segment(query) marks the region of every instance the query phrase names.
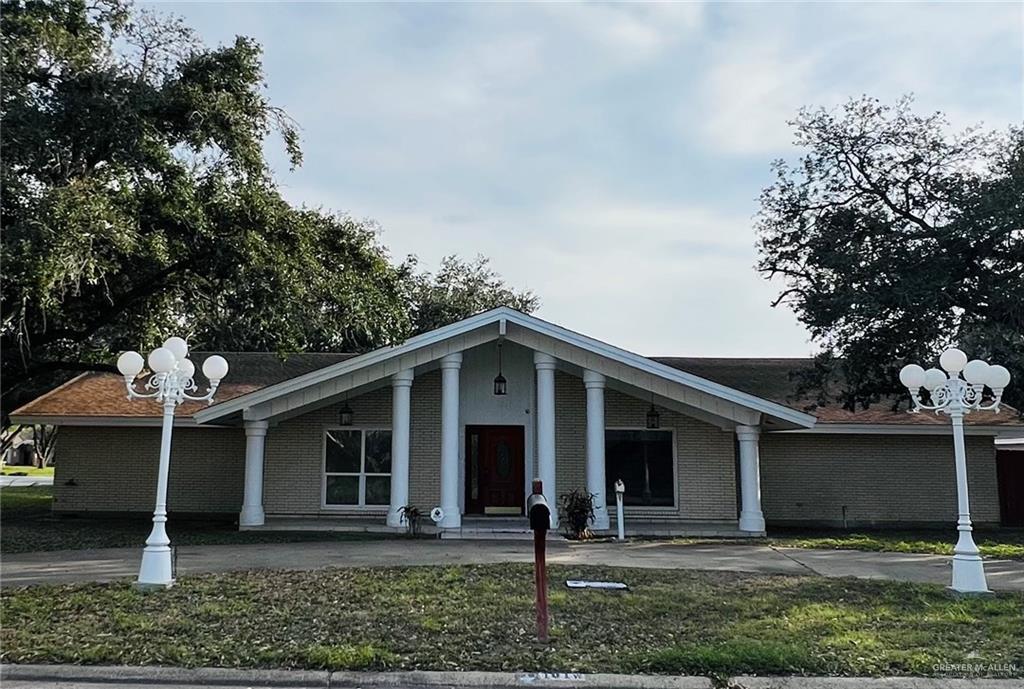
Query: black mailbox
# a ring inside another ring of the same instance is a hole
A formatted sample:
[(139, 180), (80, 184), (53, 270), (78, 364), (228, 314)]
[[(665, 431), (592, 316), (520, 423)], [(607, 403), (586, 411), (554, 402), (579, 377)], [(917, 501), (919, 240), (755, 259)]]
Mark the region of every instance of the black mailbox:
[(550, 527), (550, 508), (544, 495), (542, 494), (531, 494), (527, 500), (527, 511), (529, 518), (530, 528), (535, 531), (547, 531)]

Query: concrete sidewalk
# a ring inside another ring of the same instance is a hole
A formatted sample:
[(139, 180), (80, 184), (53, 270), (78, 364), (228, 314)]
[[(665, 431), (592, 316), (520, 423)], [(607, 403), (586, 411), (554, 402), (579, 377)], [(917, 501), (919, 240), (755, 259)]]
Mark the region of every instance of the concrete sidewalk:
[[(950, 558), (936, 555), (780, 548), (746, 544), (677, 544), (651, 541), (586, 543), (550, 541), (548, 563), (651, 568), (732, 571), (780, 574), (813, 574), (831, 577), (847, 576), (945, 584), (950, 582)], [(355, 567), (416, 565), (487, 564), (510, 562), (533, 562), (532, 543), (519, 541), (453, 541), (391, 539), (376, 541), (353, 541), (191, 546), (178, 547), (178, 576), (249, 569), (288, 569), (307, 570), (328, 567)], [(56, 551), (5, 555), (0, 563), (0, 584), (8, 586), (77, 582), (100, 582), (136, 577), (143, 544), (136, 548)], [(989, 585), (993, 590), (1024, 591), (1024, 561), (990, 560), (986, 562)]]
[(53, 476), (11, 476), (0, 476), (0, 488), (12, 487), (52, 486), (54, 481)]
[[(0, 668), (5, 689), (38, 689), (53, 687), (64, 689), (113, 689), (147, 686), (151, 689), (179, 689), (214, 686), (240, 689), (318, 687), (329, 688), (413, 689), (470, 688), (493, 689), (565, 689), (582, 687), (588, 689), (709, 689), (724, 685), (707, 677), (562, 673), (460, 672), (339, 672), (317, 671), (241, 670), (214, 668), (116, 667), (5, 665)], [(727, 686), (738, 689), (1007, 689), (1020, 686), (1020, 679), (936, 678), (786, 677), (755, 677), (739, 676), (728, 679)]]

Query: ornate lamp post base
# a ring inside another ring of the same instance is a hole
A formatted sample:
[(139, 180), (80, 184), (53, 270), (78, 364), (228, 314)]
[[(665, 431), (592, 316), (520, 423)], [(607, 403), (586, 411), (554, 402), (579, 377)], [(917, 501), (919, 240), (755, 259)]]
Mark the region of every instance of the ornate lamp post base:
[(144, 549), (138, 579), (136, 583), (136, 588), (143, 590), (165, 589), (171, 587), (174, 583), (173, 575), (172, 552), (168, 545), (162, 546), (148, 546)]
[(988, 588), (982, 560), (979, 555), (955, 554), (952, 560), (952, 584), (950, 589), (960, 594), (992, 594)]

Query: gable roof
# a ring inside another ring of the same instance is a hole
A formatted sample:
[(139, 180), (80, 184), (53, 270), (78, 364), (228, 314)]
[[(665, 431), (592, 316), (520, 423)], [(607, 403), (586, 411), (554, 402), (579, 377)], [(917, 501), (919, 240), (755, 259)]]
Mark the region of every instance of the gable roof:
[[(924, 427), (949, 424), (945, 417), (929, 413), (911, 414), (884, 402), (867, 409), (847, 410), (837, 404), (815, 405), (795, 397), (796, 383), (792, 374), (813, 364), (809, 358), (745, 358), (643, 357), (618, 349), (510, 309), (483, 313), (470, 319), (480, 327), (515, 314), (567, 341), (583, 340), (606, 351), (646, 361), (653, 367), (672, 369), (672, 373), (704, 381), (709, 386), (716, 386), (784, 408), (812, 419), (817, 418), (819, 427), (863, 426), (872, 425)], [(224, 409), (228, 403), (250, 400), (258, 393), (269, 393), (271, 397), (338, 373), (342, 365), (357, 365), (372, 355), (393, 354), (403, 346), (418, 343), (417, 347), (428, 347), (444, 340), (435, 334), (441, 331), (452, 332), (453, 326), (466, 326), (464, 321), (411, 339), (404, 344), (361, 355), (346, 353), (302, 353), (282, 354), (262, 352), (246, 353), (217, 352), (228, 359), (231, 373), (218, 389), (216, 405), (191, 402), (179, 406), (179, 420)], [(101, 424), (109, 420), (148, 422), (158, 420), (161, 413), (160, 405), (126, 398), (123, 379), (114, 373), (84, 373), (14, 411), (11, 418), (17, 423), (67, 423), (71, 420)], [(1016, 410), (1004, 406), (1000, 413), (985, 412), (968, 414), (964, 423), (975, 426), (1021, 429), (1024, 423)], [(216, 352), (194, 352), (192, 358), (199, 362)], [(197, 372), (196, 382), (200, 390), (206, 389), (207, 381)]]
[(440, 346), (492, 326), (498, 326), (483, 337), (483, 341), (505, 335), (507, 326), (512, 325), (657, 378), (713, 397), (757, 413), (764, 414), (792, 427), (811, 428), (815, 422), (814, 416), (787, 406), (715, 382), (586, 336), (507, 307), (499, 307), (414, 337), (398, 345), (381, 348), (211, 406), (196, 413), (195, 418), (200, 423), (209, 423), (259, 405), (267, 405), (275, 400), (345, 376), (351, 376), (362, 369), (384, 365), (374, 370), (395, 372), (401, 368), (408, 368), (409, 355), (425, 354), (431, 361), (449, 352)]

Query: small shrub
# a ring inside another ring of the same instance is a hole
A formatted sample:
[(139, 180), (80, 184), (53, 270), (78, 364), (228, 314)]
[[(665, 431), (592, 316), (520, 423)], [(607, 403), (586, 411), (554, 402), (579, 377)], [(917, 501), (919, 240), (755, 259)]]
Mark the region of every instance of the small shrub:
[(595, 496), (584, 489), (575, 489), (567, 493), (562, 494), (559, 499), (559, 506), (560, 516), (567, 536), (579, 540), (584, 540), (591, 537), (589, 525), (594, 517), (594, 504)]

